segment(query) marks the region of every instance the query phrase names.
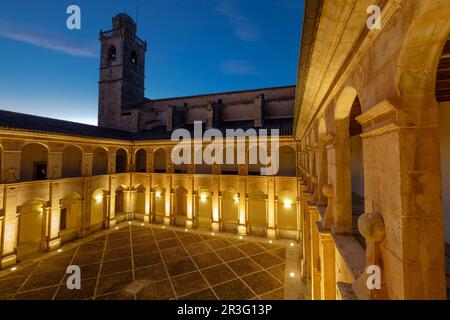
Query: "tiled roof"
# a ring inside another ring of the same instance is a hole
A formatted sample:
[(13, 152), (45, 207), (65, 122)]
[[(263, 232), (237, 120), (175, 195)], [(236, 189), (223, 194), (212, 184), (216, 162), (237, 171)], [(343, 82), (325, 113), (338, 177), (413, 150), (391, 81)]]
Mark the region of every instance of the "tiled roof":
[[(0, 128), (35, 132), (84, 137), (102, 138), (133, 141), (154, 140), (165, 140), (171, 138), (171, 132), (167, 132), (165, 127), (159, 127), (151, 130), (132, 133), (125, 131), (100, 127), (96, 126), (61, 120), (31, 115), (7, 111), (0, 110)], [(284, 119), (266, 119), (262, 127), (257, 129), (268, 129), (270, 135), (270, 129), (280, 129), (280, 136), (288, 136), (292, 135), (293, 118), (286, 118)], [(253, 127), (253, 120), (243, 121), (223, 122), (218, 129), (224, 133), (226, 129), (236, 129), (241, 128), (245, 130)], [(183, 127), (190, 131), (192, 136), (194, 131), (194, 125), (190, 124)]]
[(30, 131), (35, 132), (67, 135), (88, 137), (103, 138), (126, 140), (131, 140), (131, 134), (125, 131), (100, 127), (96, 126), (62, 120), (55, 119), (19, 113), (1, 110), (0, 111), (0, 128)]

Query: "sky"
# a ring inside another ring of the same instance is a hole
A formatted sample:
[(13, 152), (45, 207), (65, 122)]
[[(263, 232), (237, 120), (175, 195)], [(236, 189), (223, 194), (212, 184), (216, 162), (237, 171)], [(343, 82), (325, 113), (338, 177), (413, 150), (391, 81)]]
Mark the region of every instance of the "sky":
[[(107, 0), (51, 0), (7, 1), (1, 0), (0, 8), (0, 109), (92, 124), (97, 124), (99, 61), (99, 31), (111, 29), (112, 17), (121, 12), (129, 13), (138, 22), (138, 37), (147, 41), (145, 96), (152, 99), (287, 85), (294, 85), (296, 80), (304, 0)], [(69, 30), (65, 24), (69, 16), (66, 9), (71, 5), (78, 5), (81, 11), (81, 30)]]

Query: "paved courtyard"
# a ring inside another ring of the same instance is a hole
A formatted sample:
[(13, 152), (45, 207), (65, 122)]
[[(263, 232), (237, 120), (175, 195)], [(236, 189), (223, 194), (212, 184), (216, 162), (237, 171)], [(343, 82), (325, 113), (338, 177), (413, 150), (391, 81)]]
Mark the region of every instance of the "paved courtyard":
[[(181, 299), (193, 300), (198, 299), (282, 299), (287, 297), (287, 284), (295, 276), (286, 270), (286, 252), (299, 244), (277, 241), (272, 244), (267, 240), (263, 239), (256, 241), (245, 238), (241, 240), (237, 236), (213, 235), (209, 233), (190, 232), (164, 229), (160, 226), (143, 226), (126, 224), (117, 230), (104, 232), (98, 237), (63, 247), (61, 252), (48, 254), (48, 257), (32, 263), (20, 263), (15, 271), (4, 270), (0, 279), (0, 299)], [(78, 265), (81, 269), (81, 290), (68, 290), (66, 284), (66, 268), (70, 265)]]

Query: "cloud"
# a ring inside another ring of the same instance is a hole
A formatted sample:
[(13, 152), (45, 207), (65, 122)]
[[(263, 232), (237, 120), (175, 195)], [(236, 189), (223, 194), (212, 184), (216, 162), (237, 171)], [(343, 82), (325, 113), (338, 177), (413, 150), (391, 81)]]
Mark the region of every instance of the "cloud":
[(259, 75), (260, 73), (256, 68), (247, 61), (245, 60), (226, 60), (221, 64), (219, 68), (221, 72), (227, 75)]
[(83, 45), (78, 42), (59, 35), (52, 34), (44, 30), (28, 29), (14, 25), (10, 23), (0, 20), (0, 37), (9, 39), (29, 44), (39, 47), (78, 57), (87, 57), (91, 58), (99, 56), (98, 54), (93, 46)]
[(220, 1), (215, 8), (216, 11), (224, 15), (228, 19), (234, 30), (235, 35), (242, 41), (251, 42), (256, 42), (262, 40), (262, 35), (258, 27), (239, 11), (234, 3), (230, 1)]

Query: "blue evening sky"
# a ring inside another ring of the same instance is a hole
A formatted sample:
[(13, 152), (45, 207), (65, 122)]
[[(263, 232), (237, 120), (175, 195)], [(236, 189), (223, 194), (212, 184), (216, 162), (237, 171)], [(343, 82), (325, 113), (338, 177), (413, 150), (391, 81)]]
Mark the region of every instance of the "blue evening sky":
[[(26, 1), (0, 1), (0, 109), (33, 114), (93, 124), (97, 123), (99, 47), (98, 31), (111, 29), (111, 17), (120, 12), (125, 12), (135, 18), (138, 5), (138, 36), (148, 42), (148, 50), (146, 58), (146, 98), (160, 98), (295, 84), (303, 13), (303, 0), (129, 0), (110, 0), (106, 1), (92, 0), (30, 0)], [(81, 8), (81, 30), (68, 30), (66, 26), (67, 6), (75, 4)]]

